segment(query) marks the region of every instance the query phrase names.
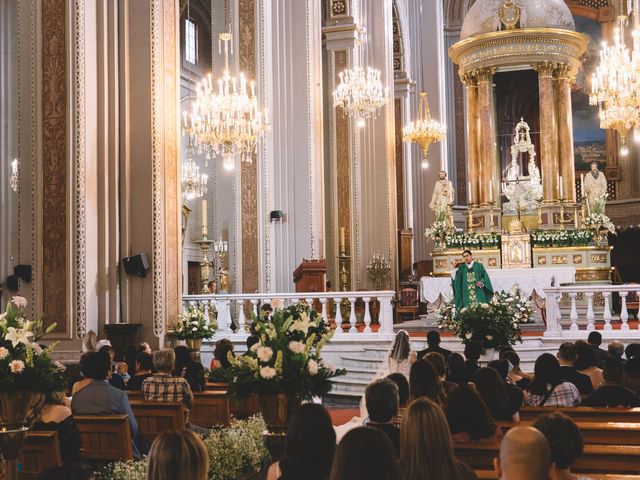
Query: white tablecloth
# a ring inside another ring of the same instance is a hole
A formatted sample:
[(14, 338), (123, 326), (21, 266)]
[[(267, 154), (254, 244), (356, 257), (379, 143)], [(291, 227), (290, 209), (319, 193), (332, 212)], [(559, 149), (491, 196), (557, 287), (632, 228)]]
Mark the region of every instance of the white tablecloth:
[[(538, 296), (545, 298), (544, 288), (569, 283), (574, 283), (576, 271), (574, 267), (550, 267), (546, 268), (514, 269), (487, 269), (494, 291), (509, 291), (516, 283), (527, 297), (535, 291)], [(425, 302), (433, 303), (441, 296), (446, 300), (450, 300), (453, 296), (451, 284), (451, 277), (421, 277), (421, 297)]]

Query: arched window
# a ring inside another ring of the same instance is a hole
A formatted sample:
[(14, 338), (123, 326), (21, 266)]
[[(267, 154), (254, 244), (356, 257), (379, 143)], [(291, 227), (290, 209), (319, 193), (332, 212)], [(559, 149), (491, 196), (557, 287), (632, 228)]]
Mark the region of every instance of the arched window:
[(193, 19), (189, 18), (185, 18), (185, 26), (184, 30), (185, 34), (184, 43), (185, 52), (184, 50), (185, 57), (185, 61), (190, 63), (194, 65), (198, 65), (198, 44), (197, 25)]

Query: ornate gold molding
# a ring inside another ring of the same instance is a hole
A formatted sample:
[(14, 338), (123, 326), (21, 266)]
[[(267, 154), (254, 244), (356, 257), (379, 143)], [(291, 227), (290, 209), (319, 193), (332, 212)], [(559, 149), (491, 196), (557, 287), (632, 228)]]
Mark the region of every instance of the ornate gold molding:
[(474, 76), (477, 80), (478, 84), (486, 83), (490, 83), (496, 71), (496, 67), (487, 67), (483, 68), (480, 68), (474, 71)]

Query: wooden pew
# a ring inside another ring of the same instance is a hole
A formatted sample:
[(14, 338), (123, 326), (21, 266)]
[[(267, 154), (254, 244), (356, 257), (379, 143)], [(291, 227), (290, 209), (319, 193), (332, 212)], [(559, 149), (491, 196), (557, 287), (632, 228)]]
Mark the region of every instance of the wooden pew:
[(567, 415), (577, 422), (607, 422), (630, 423), (640, 423), (640, 408), (607, 408), (585, 407), (534, 407), (526, 406), (521, 408), (520, 413), (520, 420), (532, 422), (536, 420), (539, 415), (555, 411), (559, 411)]
[(208, 428), (216, 426), (228, 426), (230, 422), (230, 405), (226, 390), (220, 391), (207, 391), (194, 393), (194, 405), (190, 410), (189, 416), (191, 422), (195, 425)]
[(158, 435), (166, 431), (175, 430), (183, 430), (185, 427), (185, 420), (184, 407), (181, 402), (153, 402), (131, 401), (130, 402), (133, 413), (138, 425), (138, 436), (144, 439), (151, 444)]
[[(586, 473), (585, 475), (593, 480), (640, 480), (640, 475), (608, 474), (600, 474)], [(492, 470), (475, 470), (478, 480), (498, 480), (496, 473)]]
[[(233, 417), (237, 419), (245, 419), (260, 412), (260, 408), (256, 396), (252, 395), (247, 398), (238, 398), (234, 396), (228, 395), (230, 412)], [(227, 391), (228, 387), (228, 384), (221, 382), (207, 382), (205, 385), (205, 391)]]
[[(581, 473), (626, 474), (640, 474), (640, 447), (632, 446), (606, 445), (585, 445), (583, 455), (577, 459), (572, 467), (572, 471)], [(493, 466), (493, 458), (499, 456), (499, 445), (492, 443), (460, 444), (456, 443), (454, 446), (456, 457), (475, 469), (484, 470), (491, 470)]]
[(144, 401), (144, 397), (142, 393), (143, 392), (139, 390), (137, 391), (130, 391), (128, 390), (126, 391), (129, 401)]
[(33, 480), (37, 478), (40, 473), (47, 469), (62, 465), (61, 455), (57, 431), (29, 431), (26, 436), (22, 449), (20, 452), (17, 463), (22, 466), (22, 470), (18, 475), (19, 480)]
[(73, 416), (81, 437), (81, 446), (80, 455), (87, 460), (104, 460), (108, 461), (123, 460), (129, 460), (133, 458), (131, 431), (127, 415), (94, 415), (90, 416)]
[[(577, 422), (576, 424), (582, 434), (585, 444), (610, 445), (635, 446), (640, 446), (640, 423), (591, 422)], [(505, 432), (515, 426), (531, 425), (533, 422), (499, 422), (501, 429)]]

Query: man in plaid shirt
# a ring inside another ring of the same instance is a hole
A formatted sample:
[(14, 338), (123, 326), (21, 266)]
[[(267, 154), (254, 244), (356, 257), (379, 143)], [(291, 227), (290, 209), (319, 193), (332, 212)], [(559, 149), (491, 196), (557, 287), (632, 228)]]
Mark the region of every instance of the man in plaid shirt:
[(154, 366), (157, 372), (152, 377), (146, 378), (142, 384), (142, 391), (146, 402), (182, 402), (185, 406), (185, 425), (190, 429), (189, 420), (189, 409), (193, 407), (193, 395), (190, 387), (188, 383), (184, 378), (172, 376), (175, 366), (175, 352), (171, 349), (163, 349), (154, 353), (153, 358)]

